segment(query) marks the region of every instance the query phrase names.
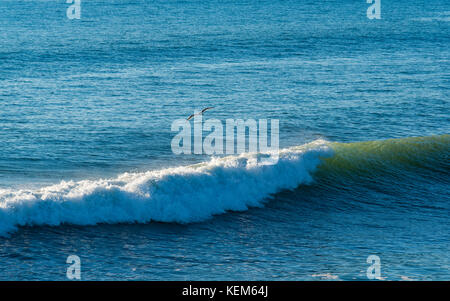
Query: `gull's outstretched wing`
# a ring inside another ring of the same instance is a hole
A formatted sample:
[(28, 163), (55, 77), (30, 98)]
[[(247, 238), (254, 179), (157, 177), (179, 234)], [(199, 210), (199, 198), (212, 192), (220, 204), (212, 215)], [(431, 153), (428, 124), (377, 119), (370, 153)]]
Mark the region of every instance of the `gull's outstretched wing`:
[(190, 115), (187, 119), (188, 120), (189, 120), (196, 115), (200, 115), (204, 113), (206, 111), (215, 107), (206, 107), (208, 108), (204, 108), (201, 112)]
[(205, 108), (200, 112), (203, 113), (207, 110), (215, 108), (213, 107), (208, 107), (206, 108)]

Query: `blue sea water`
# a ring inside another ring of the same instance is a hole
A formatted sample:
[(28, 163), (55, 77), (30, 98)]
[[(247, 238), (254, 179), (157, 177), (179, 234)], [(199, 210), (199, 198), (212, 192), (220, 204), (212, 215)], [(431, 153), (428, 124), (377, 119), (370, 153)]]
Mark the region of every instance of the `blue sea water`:
[[(368, 255), (380, 256), (382, 280), (450, 280), (450, 135), (450, 1), (382, 1), (381, 20), (368, 20), (366, 1), (335, 0), (205, 1), (82, 0), (80, 21), (66, 18), (66, 1), (44, 0), (22, 1), (4, 0), (0, 1), (0, 225), (0, 280), (66, 280), (67, 256), (80, 256), (83, 280), (367, 280)], [(256, 167), (245, 158), (212, 159), (206, 155), (176, 155), (171, 151), (172, 122), (206, 106), (214, 106), (204, 118), (280, 119), (280, 146), (284, 151), (277, 165)]]

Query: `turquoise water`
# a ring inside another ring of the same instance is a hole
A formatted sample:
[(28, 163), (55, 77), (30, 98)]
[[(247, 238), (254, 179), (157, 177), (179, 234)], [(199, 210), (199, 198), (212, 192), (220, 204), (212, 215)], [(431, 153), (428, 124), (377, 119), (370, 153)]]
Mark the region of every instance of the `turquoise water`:
[[(449, 80), (450, 4), (446, 1), (382, 1), (382, 20), (368, 20), (365, 1), (141, 1), (82, 1), (81, 20), (68, 20), (65, 1), (0, 1), (0, 233), (0, 280), (65, 280), (67, 255), (77, 254), (82, 260), (82, 280), (259, 280), (366, 279), (367, 257), (373, 254), (381, 258), (381, 277), (388, 280), (449, 280), (450, 204), (449, 184), (450, 132)], [(204, 118), (280, 119), (280, 144), (286, 155), (275, 166), (261, 167), (234, 158), (212, 161), (208, 155), (176, 155), (171, 151), (172, 122), (206, 106), (214, 106)]]

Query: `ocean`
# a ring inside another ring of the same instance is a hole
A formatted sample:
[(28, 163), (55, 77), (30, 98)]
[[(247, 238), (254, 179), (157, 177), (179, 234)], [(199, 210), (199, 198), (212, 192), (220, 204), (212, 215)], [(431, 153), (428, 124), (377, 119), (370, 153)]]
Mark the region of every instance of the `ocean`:
[[(64, 0), (0, 1), (0, 236), (0, 280), (67, 280), (68, 256), (75, 255), (80, 258), (81, 280), (369, 280), (370, 255), (377, 257), (380, 280), (450, 280), (450, 190), (450, 1), (382, 0), (381, 19), (368, 19), (366, 1), (222, 0), (81, 0), (79, 18), (69, 18), (68, 5)], [(203, 114), (203, 119), (279, 120), (279, 160), (274, 164), (258, 164), (252, 154), (231, 155), (175, 154), (170, 144), (177, 133), (170, 127), (175, 120), (184, 118), (205, 107), (214, 107)]]

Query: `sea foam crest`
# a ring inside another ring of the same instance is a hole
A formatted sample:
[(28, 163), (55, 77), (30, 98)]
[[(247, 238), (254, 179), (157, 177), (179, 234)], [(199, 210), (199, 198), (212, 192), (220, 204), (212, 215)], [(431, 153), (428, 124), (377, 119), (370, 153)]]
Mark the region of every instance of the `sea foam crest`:
[(321, 161), (320, 157), (327, 157), (333, 154), (327, 142), (322, 140), (317, 140), (309, 144), (280, 150), (278, 163), (271, 165), (263, 165), (256, 162), (257, 154), (246, 154), (222, 158), (213, 158), (209, 161), (200, 164), (138, 173), (125, 173), (113, 179), (86, 180), (82, 181), (64, 181), (58, 184), (37, 189), (22, 190), (0, 189), (0, 235), (5, 235), (21, 226), (51, 225), (56, 226), (61, 224), (92, 225), (100, 223), (144, 223), (152, 221), (184, 223), (198, 222), (228, 211), (242, 211), (255, 206), (262, 206), (266, 197), (283, 189), (292, 189), (303, 183), (308, 183), (312, 180), (311, 173)]

